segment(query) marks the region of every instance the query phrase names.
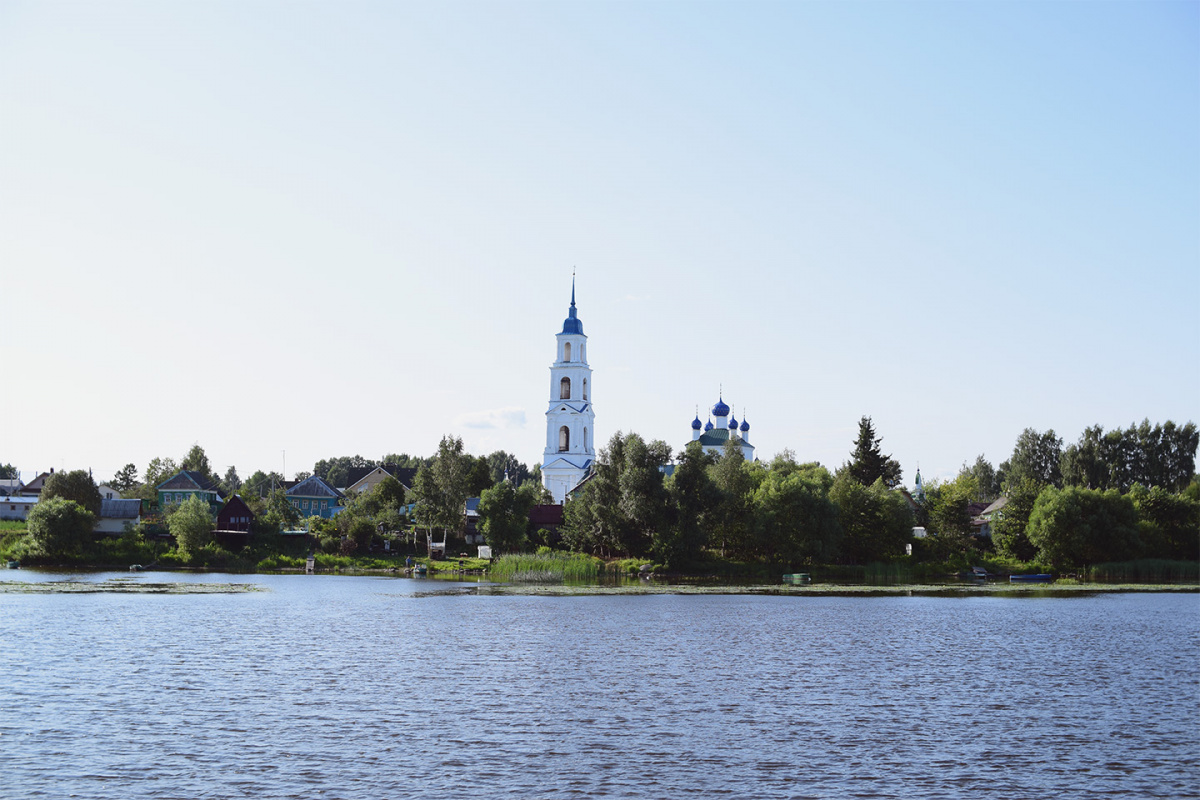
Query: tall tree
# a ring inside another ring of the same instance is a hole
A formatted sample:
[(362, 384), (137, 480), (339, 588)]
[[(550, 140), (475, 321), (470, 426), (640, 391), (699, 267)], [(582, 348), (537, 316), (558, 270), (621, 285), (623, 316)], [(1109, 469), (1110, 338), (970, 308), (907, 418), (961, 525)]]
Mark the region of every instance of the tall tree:
[(1062, 439), (1051, 429), (1042, 434), (1032, 428), (1027, 428), (1019, 436), (1010, 459), (1001, 465), (1006, 486), (1014, 486), (1027, 478), (1032, 479), (1043, 485), (1050, 485), (1058, 487), (1062, 485), (1060, 466), (1062, 451)]
[(626, 543), (630, 537), (626, 534), (627, 521), (619, 511), (621, 492), (619, 477), (624, 458), (624, 434), (618, 431), (611, 438), (608, 445), (600, 450), (594, 463), (589, 477), (578, 491), (564, 505), (563, 541), (573, 550), (603, 555), (625, 552)]
[(172, 458), (155, 457), (150, 462), (145, 471), (145, 478), (143, 482), (152, 492), (161, 484), (176, 474), (180, 469)]
[(997, 498), (1002, 493), (996, 469), (986, 459), (982, 454), (977, 457), (973, 465), (968, 466), (965, 462), (960, 469), (959, 476), (968, 475), (975, 481), (975, 494), (972, 500), (989, 502)]
[(673, 474), (664, 482), (669, 501), (671, 520), (657, 530), (651, 547), (657, 560), (669, 567), (677, 567), (694, 561), (698, 558), (707, 542), (716, 492), (708, 471), (717, 458), (710, 453), (706, 453), (698, 442), (690, 442), (680, 455)]
[(1200, 551), (1200, 502), (1182, 493), (1174, 494), (1159, 486), (1148, 489), (1136, 483), (1128, 495), (1133, 501), (1140, 517), (1139, 530), (1144, 556), (1155, 558), (1194, 560)]
[(19, 479), (19, 470), (11, 464), (0, 464), (0, 479)]
[(1029, 540), (1027, 533), (1027, 524), (1038, 496), (1045, 488), (1033, 478), (1026, 478), (1020, 482), (1009, 486), (1006, 503), (1000, 511), (992, 525), (992, 538), (996, 551), (1001, 555), (1023, 561), (1029, 561), (1036, 557), (1037, 549)]
[(971, 548), (971, 517), (969, 506), (977, 495), (976, 478), (972, 472), (961, 473), (954, 481), (941, 485), (937, 494), (931, 505), (929, 516), (929, 526), (933, 535), (930, 542), (944, 558), (965, 553)]
[(138, 471), (135, 464), (129, 463), (119, 470), (115, 475), (113, 479), (113, 487), (123, 494), (131, 491), (138, 486)]
[(199, 445), (195, 443), (181, 461), (180, 465), (180, 469), (200, 473), (210, 480), (217, 481), (217, 477), (212, 469), (208, 458), (203, 448)]
[(827, 469), (816, 463), (797, 464), (790, 453), (785, 452), (773, 460), (764, 480), (759, 484), (754, 497), (756, 544), (760, 555), (776, 563), (791, 564), (807, 564), (830, 561), (835, 557), (841, 534), (837, 508), (829, 498), (834, 479)]
[(58, 497), (75, 502), (97, 517), (101, 511), (102, 498), (98, 489), (89, 472), (82, 470), (53, 473), (46, 480), (40, 495), (42, 500)]
[(859, 423), (859, 432), (851, 459), (844, 467), (852, 477), (862, 485), (869, 487), (877, 480), (882, 479), (888, 488), (894, 488), (900, 484), (902, 473), (899, 463), (887, 455), (883, 454), (881, 448), (882, 438), (876, 435), (870, 416), (863, 416)]
[(911, 541), (913, 517), (907, 503), (901, 493), (891, 491), (880, 478), (870, 486), (864, 486), (843, 470), (835, 478), (829, 493), (830, 500), (837, 506), (843, 537), (841, 547), (842, 560), (848, 563), (862, 564), (904, 555), (905, 545)]
[(742, 448), (732, 441), (727, 442), (719, 458), (710, 469), (710, 477), (717, 491), (715, 507), (713, 511), (712, 544), (719, 546), (723, 557), (730, 555), (741, 557), (751, 557), (755, 550), (752, 539), (754, 518), (753, 499), (761, 474), (755, 474), (745, 461)]
[(238, 475), (236, 468), (231, 465), (226, 472), (222, 482), (224, 486), (229, 493), (237, 493), (241, 487), (242, 482)]
[(415, 513), (419, 523), (429, 529), (441, 529), (444, 543), (451, 532), (461, 530), (465, 519), (465, 502), (467, 498), (473, 459), (465, 452), (461, 438), (446, 435), (440, 442), (438, 452), (430, 466), (419, 470), (415, 479), (413, 489), (416, 505)]

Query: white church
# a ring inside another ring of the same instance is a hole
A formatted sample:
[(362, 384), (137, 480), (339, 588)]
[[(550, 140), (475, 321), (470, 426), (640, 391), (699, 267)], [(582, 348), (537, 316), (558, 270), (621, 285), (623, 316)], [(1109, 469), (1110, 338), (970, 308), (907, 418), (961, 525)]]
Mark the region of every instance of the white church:
[(591, 403), (591, 371), (587, 361), (587, 338), (577, 314), (574, 281), (572, 282), (571, 304), (561, 332), (556, 335), (556, 357), (551, 365), (550, 398), (547, 413), (547, 434), (542, 469), (543, 484), (553, 497), (554, 503), (563, 504), (568, 493), (585, 477), (595, 458), (593, 437), (594, 431), (594, 413)]
[(754, 447), (749, 440), (750, 427), (744, 416), (740, 425), (721, 395), (716, 405), (712, 406), (710, 420), (702, 426), (698, 413), (692, 423), (692, 441), (699, 441), (704, 452), (714, 453), (720, 456), (723, 452), (727, 442), (734, 441), (741, 449), (745, 460), (749, 462), (754, 460)]

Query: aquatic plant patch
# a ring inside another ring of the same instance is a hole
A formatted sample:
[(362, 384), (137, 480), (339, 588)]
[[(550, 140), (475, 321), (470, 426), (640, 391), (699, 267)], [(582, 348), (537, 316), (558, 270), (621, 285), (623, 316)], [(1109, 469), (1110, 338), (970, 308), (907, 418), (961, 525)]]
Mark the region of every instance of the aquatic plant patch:
[(236, 594), (266, 591), (261, 587), (250, 584), (229, 583), (143, 582), (128, 577), (95, 582), (71, 580), (40, 582), (0, 581), (0, 594), (79, 594), (102, 593), (139, 594), (178, 594), (183, 595), (206, 594)]

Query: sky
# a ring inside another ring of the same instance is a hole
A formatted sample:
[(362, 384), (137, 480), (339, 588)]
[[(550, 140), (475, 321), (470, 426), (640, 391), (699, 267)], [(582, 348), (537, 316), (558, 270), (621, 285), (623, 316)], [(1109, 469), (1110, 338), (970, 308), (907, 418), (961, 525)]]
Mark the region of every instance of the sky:
[(442, 436), (457, 435), (478, 456), (503, 448), (531, 466), (542, 461), (552, 362), (575, 275), (578, 309), (589, 344), (597, 443), (629, 431), (682, 448), (720, 395), (748, 423), (760, 459), (785, 451), (835, 469), (847, 459), (865, 414), (905, 474), (951, 479), (965, 461), (1005, 461), (1022, 429), (1053, 430), (1071, 444), (1088, 425), (1200, 420), (1200, 4), (1193, 2), (187, 2), (0, 2), (0, 324), (6, 349), (0, 387), (0, 463), (14, 463), (26, 480), (47, 469), (91, 469), (97, 479), (202, 445), (216, 471), (308, 471), (319, 458), (434, 453)]

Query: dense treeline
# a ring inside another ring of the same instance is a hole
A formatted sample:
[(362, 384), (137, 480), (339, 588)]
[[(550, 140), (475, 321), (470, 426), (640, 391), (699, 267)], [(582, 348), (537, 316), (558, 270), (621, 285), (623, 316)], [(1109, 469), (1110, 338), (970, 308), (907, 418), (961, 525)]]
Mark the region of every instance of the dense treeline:
[[(536, 466), (531, 470), (505, 451), (472, 457), (457, 437), (444, 437), (436, 454), (424, 458), (392, 453), (375, 462), (358, 456), (323, 459), (311, 472), (343, 486), (351, 469), (386, 464), (418, 469), (410, 491), (391, 478), (364, 494), (352, 495), (336, 518), (301, 520), (284, 493), (282, 475), (257, 471), (243, 483), (232, 466), (219, 477), (197, 444), (179, 461), (153, 458), (141, 482), (132, 463), (119, 471), (111, 483), (124, 492), (153, 501), (155, 487), (180, 469), (189, 469), (242, 496), (255, 514), (256, 552), (282, 548), (281, 531), (304, 526), (323, 552), (359, 555), (387, 539), (417, 545), (418, 532), (443, 542), (462, 534), (466, 498), (479, 495), (480, 532), (497, 553), (514, 553), (550, 545), (594, 555), (648, 559), (671, 568), (699, 569), (715, 558), (789, 568), (817, 564), (864, 564), (901, 558), (911, 546), (917, 559), (961, 560), (989, 553), (1016, 562), (1035, 561), (1061, 569), (1139, 558), (1195, 560), (1200, 556), (1200, 485), (1194, 473), (1199, 436), (1194, 423), (1137, 424), (1107, 432), (1095, 425), (1067, 448), (1054, 431), (1023, 430), (1010, 457), (995, 468), (981, 455), (951, 480), (902, 491), (900, 463), (884, 453), (870, 417), (862, 417), (849, 460), (833, 472), (818, 463), (802, 463), (786, 450), (768, 463), (747, 463), (736, 446), (714, 455), (692, 443), (676, 455), (663, 441), (646, 441), (636, 433), (618, 433), (600, 450), (592, 471), (566, 504), (560, 538), (533, 527), (528, 518), (533, 505), (548, 501)], [(99, 494), (89, 472), (58, 472), (45, 483), (41, 501), (30, 515), (26, 553), (65, 557), (86, 547), (100, 507)], [(175, 557), (185, 562), (217, 551), (210, 512), (202, 503), (164, 510), (165, 518), (148, 520), (140, 534), (171, 533), (176, 543)], [(988, 517), (980, 516), (986, 504), (999, 499)], [(914, 524), (929, 535), (914, 540)]]
[(703, 452), (698, 442), (689, 443), (670, 470), (671, 450), (663, 441), (645, 442), (637, 433), (616, 434), (599, 454), (592, 474), (565, 507), (564, 542), (574, 550), (608, 556), (650, 557), (671, 568), (696, 567), (710, 553), (728, 559), (762, 562), (785, 567), (841, 561), (859, 563), (903, 556), (912, 534), (913, 514), (905, 495), (891, 490), (887, 484), (900, 481), (899, 464), (882, 454), (869, 417), (863, 418), (852, 459), (834, 474), (818, 463), (799, 463), (788, 450), (767, 464), (745, 462), (740, 448), (730, 445), (719, 455)]

